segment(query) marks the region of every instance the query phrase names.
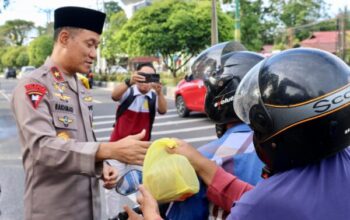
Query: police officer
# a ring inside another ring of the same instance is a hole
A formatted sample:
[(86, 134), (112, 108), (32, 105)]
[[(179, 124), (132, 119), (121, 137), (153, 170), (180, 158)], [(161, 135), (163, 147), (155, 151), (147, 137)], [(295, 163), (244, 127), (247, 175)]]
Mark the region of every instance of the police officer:
[(97, 143), (92, 128), (92, 97), (90, 93), (77, 78), (76, 73), (87, 73), (96, 57), (96, 50), (99, 44), (105, 18), (105, 14), (94, 10), (77, 7), (63, 7), (55, 10), (54, 37), (54, 45), (52, 54), (43, 65), (24, 78), (20, 80), (14, 91), (11, 105), (16, 119), (20, 141), (22, 145), (22, 155), (25, 173), (25, 219), (45, 220), (50, 219), (100, 219), (100, 208), (99, 179), (103, 179), (106, 189), (115, 186), (117, 171), (102, 162), (106, 159), (116, 159), (126, 163), (141, 165), (148, 147), (150, 143), (139, 141), (145, 135), (144, 131), (136, 135), (127, 137), (117, 142), (109, 143)]

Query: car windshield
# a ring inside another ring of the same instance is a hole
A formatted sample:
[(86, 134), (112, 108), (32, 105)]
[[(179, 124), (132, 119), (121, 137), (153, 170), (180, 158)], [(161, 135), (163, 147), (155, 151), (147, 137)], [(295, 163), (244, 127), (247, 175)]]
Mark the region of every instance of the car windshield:
[(26, 72), (35, 70), (35, 67), (22, 67), (22, 71), (21, 69), (22, 72)]

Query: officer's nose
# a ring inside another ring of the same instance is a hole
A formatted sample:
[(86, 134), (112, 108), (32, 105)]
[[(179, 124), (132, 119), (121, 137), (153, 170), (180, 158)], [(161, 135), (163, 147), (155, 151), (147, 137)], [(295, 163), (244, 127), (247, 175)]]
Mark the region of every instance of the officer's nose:
[(90, 51), (89, 56), (91, 57), (89, 58), (96, 59), (97, 55), (97, 48), (93, 47)]

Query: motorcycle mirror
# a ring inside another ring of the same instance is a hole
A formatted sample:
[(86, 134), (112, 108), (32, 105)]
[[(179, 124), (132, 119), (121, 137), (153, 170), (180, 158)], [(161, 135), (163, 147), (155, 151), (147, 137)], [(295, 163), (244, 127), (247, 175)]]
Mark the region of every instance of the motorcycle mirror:
[(126, 196), (137, 192), (138, 190), (139, 185), (142, 184), (142, 171), (135, 169), (131, 169), (133, 170), (130, 170), (120, 177), (117, 181), (115, 189), (117, 193), (122, 194), (120, 195)]

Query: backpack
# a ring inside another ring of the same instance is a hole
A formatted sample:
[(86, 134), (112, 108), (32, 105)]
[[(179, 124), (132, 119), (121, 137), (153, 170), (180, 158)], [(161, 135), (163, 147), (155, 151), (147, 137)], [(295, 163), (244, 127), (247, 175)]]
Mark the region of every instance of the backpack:
[[(130, 92), (128, 96), (117, 108), (116, 112), (116, 116), (115, 123), (117, 123), (118, 118), (124, 113), (133, 102), (135, 98), (134, 94), (134, 90), (131, 86), (130, 91)], [(156, 95), (153, 91), (152, 94), (152, 98), (149, 98), (147, 95), (146, 98), (148, 99), (148, 103), (150, 116), (150, 137), (151, 139), (151, 133), (156, 113)], [(113, 127), (115, 127), (115, 124), (113, 124)]]

